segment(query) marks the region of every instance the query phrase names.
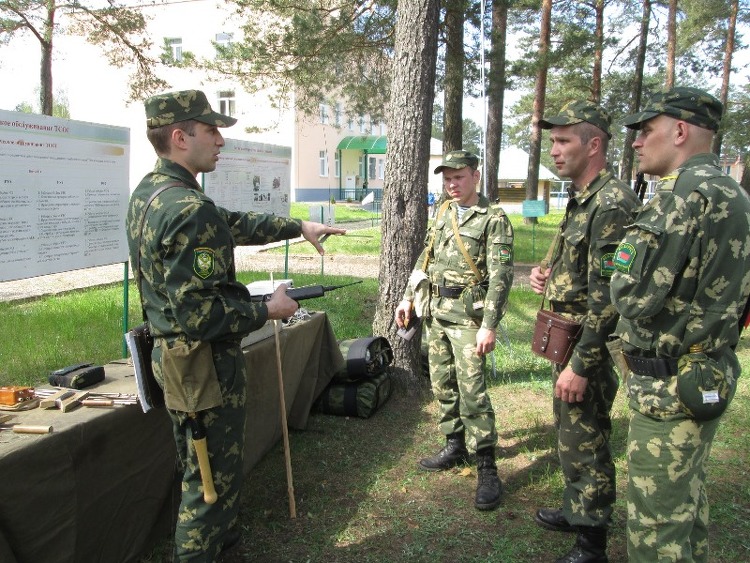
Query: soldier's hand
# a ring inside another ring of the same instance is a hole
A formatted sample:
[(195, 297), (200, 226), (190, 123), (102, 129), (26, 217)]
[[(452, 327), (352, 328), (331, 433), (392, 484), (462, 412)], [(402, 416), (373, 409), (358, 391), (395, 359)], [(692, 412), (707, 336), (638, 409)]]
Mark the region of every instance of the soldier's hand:
[(551, 270), (550, 268), (546, 268), (543, 272), (539, 266), (532, 268), (530, 275), (530, 286), (534, 292), (540, 295), (544, 293), (545, 286)]
[(496, 331), (494, 330), (484, 328), (480, 328), (477, 334), (476, 340), (477, 342), (476, 353), (481, 356), (491, 352), (494, 350), (496, 341)]
[(563, 401), (568, 403), (581, 402), (584, 400), (585, 391), (589, 380), (574, 373), (571, 367), (567, 365), (560, 374), (555, 385), (555, 396)]
[(272, 320), (279, 319), (285, 319), (290, 317), (299, 309), (299, 304), (286, 295), (286, 290), (290, 287), (286, 284), (280, 284), (266, 303), (268, 311), (268, 319)]
[(321, 243), (319, 240), (323, 235), (342, 235), (346, 234), (346, 230), (329, 226), (321, 223), (306, 221), (302, 221), (302, 236), (315, 247), (320, 255), (324, 255), (325, 252)]
[(411, 319), (412, 313), (412, 302), (407, 300), (402, 300), (397, 307), (395, 311), (395, 322), (399, 328), (403, 328), (408, 325)]

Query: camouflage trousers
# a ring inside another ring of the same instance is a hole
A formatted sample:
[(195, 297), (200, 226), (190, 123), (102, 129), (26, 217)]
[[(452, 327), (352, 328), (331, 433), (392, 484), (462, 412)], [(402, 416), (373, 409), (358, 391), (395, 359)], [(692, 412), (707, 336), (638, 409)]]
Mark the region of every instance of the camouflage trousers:
[[(213, 343), (212, 350), (223, 401), (222, 406), (202, 411), (196, 415), (204, 427), (212, 475), (218, 499), (214, 504), (205, 504), (200, 472), (186, 413), (168, 410), (173, 426), (173, 432), (179, 461), (183, 470), (180, 504), (175, 531), (174, 561), (189, 561), (193, 563), (214, 562), (219, 555), (225, 533), (234, 525), (239, 511), (240, 492), (243, 478), (243, 461), (246, 412), (246, 371), (244, 359), (240, 347), (235, 343)], [(160, 350), (157, 346), (154, 350), (154, 376), (163, 387)]]
[(708, 525), (709, 508), (705, 487), (705, 473), (704, 469), (720, 419), (703, 422), (696, 421), (684, 414), (676, 392), (676, 377), (661, 380), (646, 376), (631, 374), (628, 381), (631, 411), (628, 436), (627, 539), (629, 562), (634, 563), (707, 562), (709, 557)]
[(427, 324), (428, 358), (432, 391), (440, 409), (439, 430), (446, 435), (465, 431), (467, 445), (470, 450), (477, 450), (488, 447), (495, 447), (497, 440), (494, 411), (486, 389), (485, 374), (485, 357), (476, 355), (476, 338), (478, 327), (460, 325), (429, 317)]
[[(616, 496), (615, 469), (609, 444), (612, 425), (610, 413), (620, 383), (610, 361), (605, 362), (589, 378), (582, 402), (568, 403), (553, 397), (553, 414), (558, 436), (558, 453), (565, 484), (563, 495), (563, 512), (571, 525), (604, 527), (609, 525)], [(556, 383), (561, 370), (553, 366), (553, 379)]]

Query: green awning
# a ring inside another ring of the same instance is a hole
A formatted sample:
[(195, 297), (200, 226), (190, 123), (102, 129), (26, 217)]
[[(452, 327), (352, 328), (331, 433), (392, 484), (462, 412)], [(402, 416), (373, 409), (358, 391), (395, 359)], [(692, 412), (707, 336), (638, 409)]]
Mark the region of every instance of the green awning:
[(347, 136), (340, 141), (337, 147), (338, 150), (357, 150), (366, 151), (371, 154), (385, 154), (387, 147), (387, 140), (386, 136)]

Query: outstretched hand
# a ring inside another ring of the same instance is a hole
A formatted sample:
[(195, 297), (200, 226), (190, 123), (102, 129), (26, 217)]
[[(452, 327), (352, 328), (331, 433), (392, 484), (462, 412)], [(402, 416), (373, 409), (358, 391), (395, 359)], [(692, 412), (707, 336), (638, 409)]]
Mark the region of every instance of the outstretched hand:
[(302, 236), (315, 247), (320, 255), (326, 254), (319, 240), (323, 235), (345, 235), (347, 230), (329, 226), (321, 223), (306, 221), (302, 220)]

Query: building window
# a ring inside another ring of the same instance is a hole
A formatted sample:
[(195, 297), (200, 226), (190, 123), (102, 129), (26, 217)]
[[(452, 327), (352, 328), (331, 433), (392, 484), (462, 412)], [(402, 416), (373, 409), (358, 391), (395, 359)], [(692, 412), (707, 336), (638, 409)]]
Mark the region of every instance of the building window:
[(171, 57), (172, 62), (182, 62), (183, 58), (182, 45), (182, 38), (166, 38), (165, 42), (170, 52), (169, 54)]
[(321, 104), (319, 105), (320, 115), (320, 123), (323, 124), (328, 124), (329, 120), (328, 112), (328, 108), (326, 104)]
[(217, 33), (215, 37), (216, 57), (220, 59), (226, 57), (227, 52), (231, 45), (233, 35), (230, 33)]
[(364, 116), (359, 116), (359, 129), (360, 133), (365, 133), (367, 132), (366, 123)]
[(361, 155), (358, 159), (358, 166), (359, 174), (360, 178), (364, 178), (366, 177), (365, 164), (365, 157)]
[(324, 150), (319, 152), (319, 159), (320, 165), (319, 172), (321, 177), (328, 177), (329, 173), (327, 155), (327, 151)]
[(378, 179), (383, 180), (384, 178), (384, 159), (378, 159)]
[(339, 178), (341, 174), (341, 164), (340, 151), (336, 150), (334, 154), (334, 177)]
[(342, 122), (342, 110), (341, 105), (340, 103), (336, 103), (335, 108), (334, 118), (334, 122), (336, 127), (340, 127)]
[(376, 179), (376, 163), (377, 159), (374, 157), (370, 157), (369, 160), (369, 179)]
[(354, 121), (352, 117), (348, 117), (348, 128), (350, 131), (354, 131)]
[(219, 113), (229, 116), (233, 116), (236, 114), (235, 99), (235, 91), (220, 91), (218, 95), (219, 101)]
[(381, 136), (386, 134), (386, 127), (384, 122), (381, 122), (380, 125), (380, 134)]

